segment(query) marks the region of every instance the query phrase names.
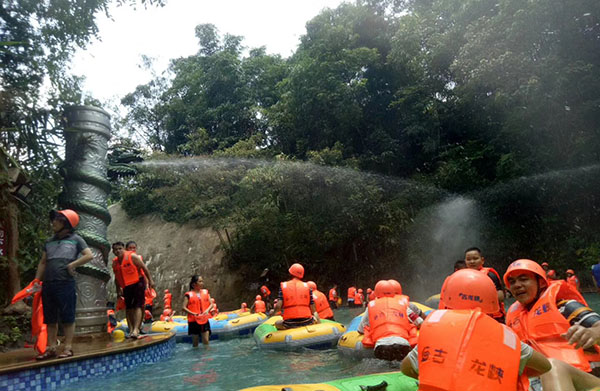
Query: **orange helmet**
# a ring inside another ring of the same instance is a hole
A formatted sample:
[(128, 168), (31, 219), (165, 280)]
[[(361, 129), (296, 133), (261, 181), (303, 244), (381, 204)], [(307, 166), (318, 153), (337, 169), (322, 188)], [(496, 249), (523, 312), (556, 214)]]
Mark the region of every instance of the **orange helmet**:
[(358, 290), (359, 293), (363, 293), (363, 289), (361, 288), (359, 289)]
[(170, 315), (170, 311), (167, 309), (166, 308), (163, 312), (164, 317), (165, 316), (169, 316)]
[(367, 293), (371, 293), (372, 291), (372, 289), (371, 288), (367, 288)]
[(247, 304), (244, 302), (242, 303), (241, 304), (241, 308), (247, 308)]
[(262, 297), (259, 295), (257, 295), (255, 299), (255, 300), (259, 301), (257, 300), (262, 300)]
[(304, 268), (301, 264), (297, 263), (293, 263), (295, 264), (292, 264), (288, 271), (291, 275), (300, 279), (302, 279), (304, 275)]
[(568, 274), (575, 274), (574, 270), (573, 269), (569, 269), (565, 272)]
[(510, 289), (510, 285), (508, 281), (508, 277), (512, 274), (518, 271), (528, 271), (533, 273), (540, 277), (547, 286), (548, 284), (546, 273), (538, 263), (534, 261), (527, 259), (520, 259), (511, 263), (508, 268), (503, 278), (505, 285)]
[(59, 214), (65, 217), (71, 226), (71, 228), (75, 228), (78, 224), (80, 219), (78, 214), (74, 211), (70, 209), (65, 209), (63, 210), (52, 210), (50, 213), (50, 219), (53, 220)]
[(490, 314), (498, 312), (499, 306), (497, 292), (494, 284), (488, 276), (476, 270), (470, 269), (461, 269), (449, 276), (444, 285), (441, 294), (441, 299), (449, 309), (473, 309), (479, 307), (484, 312)]
[(314, 291), (317, 290), (317, 286), (316, 283), (312, 281), (308, 281), (307, 284), (310, 289)]
[(392, 284), (391, 285), (389, 281), (383, 280), (379, 280), (375, 286), (375, 294), (377, 298), (386, 297), (390, 297), (394, 295), (394, 288)]
[(541, 266), (543, 267), (544, 266), (549, 267), (549, 264), (546, 262), (542, 262)]
[(169, 293), (169, 291), (170, 290), (166, 289), (165, 288), (164, 293)]
[(402, 295), (402, 289), (401, 284), (396, 280), (392, 279), (387, 281), (392, 285), (392, 286), (394, 290), (394, 294), (397, 295)]

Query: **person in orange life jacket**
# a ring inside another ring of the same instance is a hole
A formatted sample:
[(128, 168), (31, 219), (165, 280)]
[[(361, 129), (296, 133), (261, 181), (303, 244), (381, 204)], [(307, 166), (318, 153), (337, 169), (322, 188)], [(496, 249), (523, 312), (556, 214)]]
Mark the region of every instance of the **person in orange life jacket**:
[(324, 293), (318, 291), (316, 283), (312, 281), (308, 281), (307, 284), (312, 291), (313, 299), (315, 306), (316, 310), (318, 313), (320, 319), (334, 320), (334, 314)]
[[(42, 282), (41, 288), (44, 322), (47, 326), (47, 350), (36, 358), (41, 360), (56, 356), (58, 325), (58, 321), (62, 323), (65, 336), (65, 347), (59, 357), (73, 356), (72, 343), (75, 326), (75, 314), (77, 298), (75, 275), (75, 269), (85, 264), (93, 259), (93, 254), (83, 239), (73, 231), (79, 223), (79, 216), (75, 211), (68, 209), (63, 210), (52, 210), (49, 215), (54, 235), (45, 242), (41, 258), (34, 278)], [(35, 283), (35, 288), (40, 290), (39, 283)]]
[(150, 286), (153, 287), (154, 283), (152, 279), (149, 271), (139, 256), (132, 252), (125, 250), (125, 245), (121, 242), (115, 242), (112, 247), (116, 257), (113, 261), (113, 271), (115, 274), (115, 283), (117, 292), (117, 296), (123, 296), (125, 300), (126, 310), (126, 316), (130, 332), (129, 336), (135, 339), (139, 336), (145, 298), (145, 280), (142, 273), (145, 275)]
[(566, 281), (575, 288), (579, 291), (580, 291), (580, 284), (579, 280), (575, 274), (574, 270), (569, 268), (566, 272)]
[(374, 300), (376, 298), (375, 295), (374, 291), (370, 288), (367, 288), (367, 300), (370, 301)]
[(211, 317), (217, 316), (219, 312), (217, 304), (215, 299), (213, 298), (211, 298), (211, 303), (213, 306), (212, 310), (210, 312)]
[(173, 321), (171, 317), (175, 314), (174, 313), (171, 309), (165, 309), (161, 315), (160, 317), (160, 321), (171, 322)]
[(478, 270), (485, 273), (493, 282), (496, 287), (499, 304), (499, 311), (491, 317), (504, 324), (505, 318), (505, 308), (504, 303), (505, 295), (500, 276), (497, 271), (492, 268), (483, 267), (485, 260), (479, 248), (475, 247), (470, 247), (465, 252), (465, 261), (467, 268)]
[[(153, 321), (152, 317), (153, 305), (153, 301), (156, 296), (156, 292), (148, 283), (146, 276), (142, 273), (146, 289), (145, 288), (145, 293), (144, 312), (139, 324), (138, 327), (140, 331), (140, 334), (144, 334), (142, 327), (142, 323), (150, 323)], [(143, 256), (137, 253), (137, 242), (130, 240), (125, 245), (126, 251), (130, 251), (139, 256), (143, 262)]]
[(354, 303), (356, 291), (356, 287), (352, 286), (348, 288), (347, 293), (347, 301), (348, 307), (354, 307)]
[(254, 313), (267, 313), (266, 303), (263, 301), (261, 296), (257, 295), (254, 302), (251, 307), (251, 312)]
[(497, 312), (499, 308), (495, 284), (481, 272), (469, 269), (457, 270), (449, 278), (440, 294), (448, 309), (433, 311), (421, 325), (418, 340), (418, 345), (413, 348), (402, 362), (401, 369), (404, 374), (419, 379), (419, 390), (424, 391), (434, 390), (463, 391), (487, 390), (492, 391), (517, 390), (526, 391), (529, 387), (527, 376), (543, 374), (551, 369), (551, 364), (544, 356), (519, 340), (518, 336), (508, 327), (495, 321), (488, 315)]
[(304, 267), (298, 263), (294, 263), (288, 270), (293, 279), (281, 283), (277, 303), (275, 307), (275, 313), (283, 309), (282, 314), (283, 320), (275, 322), (275, 327), (280, 330), (304, 326), (319, 322), (318, 314), (314, 302), (312, 291), (307, 284), (301, 281), (304, 275)]
[(507, 325), (511, 327), (521, 339), (546, 356), (550, 358), (553, 365), (552, 370), (540, 377), (544, 390), (547, 391), (547, 383), (555, 384), (553, 389), (568, 390), (587, 390), (600, 386), (600, 379), (586, 372), (591, 372), (590, 361), (599, 361), (598, 348), (595, 344), (600, 337), (600, 316), (588, 308), (584, 298), (565, 281), (548, 282), (544, 271), (541, 266), (532, 260), (520, 259), (510, 264), (504, 276), (505, 283), (516, 300), (507, 313)]
[(247, 306), (247, 303), (243, 302), (241, 304), (240, 312), (248, 312), (249, 310)]
[(264, 300), (267, 305), (270, 301), (271, 292), (269, 289), (266, 285), (262, 285), (260, 288), (260, 292), (261, 296)]
[(337, 290), (338, 288), (337, 284), (334, 284), (332, 288), (329, 290), (328, 294), (328, 298), (329, 304), (331, 309), (336, 309), (338, 308), (337, 304), (338, 296)]
[(389, 281), (381, 280), (375, 285), (375, 300), (370, 301), (356, 331), (365, 335), (363, 339), (363, 345), (367, 347), (374, 346), (374, 353), (376, 358), (390, 361), (402, 360), (416, 342), (418, 326), (422, 323), (424, 315), (416, 305), (410, 303), (408, 297), (402, 295), (397, 286)]
[(541, 266), (546, 274), (547, 276), (547, 274), (550, 269), (549, 264), (547, 262), (543, 262), (542, 261)]
[(164, 292), (164, 308), (167, 309), (171, 309), (172, 307), (172, 295), (168, 289), (165, 289)]
[(189, 286), (190, 290), (185, 294), (183, 304), (183, 310), (188, 313), (188, 335), (192, 335), (193, 347), (197, 347), (200, 334), (202, 337), (202, 341), (203, 345), (208, 345), (211, 330), (209, 321), (210, 315), (210, 311), (214, 308), (209, 293), (204, 287), (203, 278), (194, 274), (191, 279)]
[(362, 288), (361, 288), (356, 291), (355, 296), (354, 305), (357, 307), (363, 307), (364, 305), (364, 297)]

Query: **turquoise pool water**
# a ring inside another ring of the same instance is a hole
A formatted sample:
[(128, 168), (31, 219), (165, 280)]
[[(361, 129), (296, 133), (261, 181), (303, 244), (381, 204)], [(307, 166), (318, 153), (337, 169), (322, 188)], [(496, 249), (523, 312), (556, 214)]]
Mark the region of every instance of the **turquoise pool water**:
[[(271, 351), (258, 349), (252, 337), (247, 337), (223, 341), (212, 341), (208, 349), (202, 347), (194, 349), (190, 344), (177, 344), (176, 352), (171, 359), (165, 362), (142, 366), (128, 373), (119, 374), (104, 379), (75, 383), (61, 389), (68, 391), (90, 390), (151, 391), (199, 390), (208, 391), (231, 391), (246, 387), (269, 384), (315, 383), (343, 378), (393, 370), (398, 370), (397, 364), (391, 364), (374, 359), (354, 360), (340, 356), (336, 349), (318, 350), (304, 350), (292, 352)], [(335, 311), (336, 319), (347, 325), (361, 310), (344, 308)], [(600, 311), (600, 296), (596, 294), (585, 294), (586, 298), (595, 311)]]

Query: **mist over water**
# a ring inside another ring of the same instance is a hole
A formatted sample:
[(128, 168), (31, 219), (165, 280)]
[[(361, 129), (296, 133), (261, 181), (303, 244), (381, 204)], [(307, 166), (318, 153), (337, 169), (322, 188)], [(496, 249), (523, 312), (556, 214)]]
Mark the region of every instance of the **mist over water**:
[[(595, 195), (600, 184), (600, 164), (571, 169), (559, 170), (518, 178), (468, 194), (451, 194), (434, 186), (414, 181), (362, 171), (347, 167), (330, 167), (302, 161), (196, 157), (146, 161), (137, 165), (144, 170), (168, 170), (174, 173), (203, 170), (209, 175), (220, 170), (250, 170), (261, 167), (277, 167), (276, 173), (283, 176), (290, 175), (290, 180), (316, 189), (320, 186), (328, 188), (328, 194), (344, 203), (353, 188), (349, 184), (357, 179), (366, 180), (381, 187), (387, 199), (399, 193), (412, 194), (408, 199), (417, 203), (403, 203), (399, 208), (411, 211), (406, 243), (388, 255), (394, 265), (387, 275), (355, 276), (357, 283), (363, 276), (365, 280), (385, 278), (398, 278), (405, 288), (407, 294), (421, 301), (433, 294), (438, 293), (445, 277), (452, 273), (454, 262), (464, 258), (464, 249), (474, 246), (481, 247), (489, 265), (495, 267), (501, 274), (504, 267), (516, 256), (534, 258), (539, 257), (552, 258), (535, 252), (532, 247), (545, 237), (554, 237), (551, 232), (543, 232), (538, 225), (530, 225), (546, 216), (558, 216), (560, 222), (571, 223), (571, 216), (575, 210), (578, 216), (588, 216), (580, 210), (596, 212)], [(587, 223), (579, 218), (577, 225), (593, 224), (592, 216)], [(428, 200), (417, 205), (425, 193)], [(337, 181), (329, 181), (335, 176), (339, 177)], [(521, 221), (521, 215), (530, 220)], [(502, 238), (498, 233), (506, 233)], [(368, 263), (378, 261), (369, 259)]]
[(476, 246), (482, 246), (481, 241), (482, 215), (475, 200), (461, 196), (453, 196), (422, 211), (415, 220), (412, 233), (408, 243), (407, 256), (411, 271), (410, 276), (406, 276), (407, 293), (418, 300), (423, 300), (433, 294), (439, 293), (442, 284), (446, 276), (452, 273), (455, 260), (464, 259), (464, 250), (469, 247)]

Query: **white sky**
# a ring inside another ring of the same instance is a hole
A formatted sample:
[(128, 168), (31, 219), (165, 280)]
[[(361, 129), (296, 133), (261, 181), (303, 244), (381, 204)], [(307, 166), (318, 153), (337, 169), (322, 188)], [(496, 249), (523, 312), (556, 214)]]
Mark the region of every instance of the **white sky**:
[(150, 81), (150, 73), (140, 69), (141, 55), (147, 55), (156, 59), (154, 67), (158, 74), (166, 68), (170, 59), (195, 54), (199, 48), (193, 31), (197, 24), (213, 23), (222, 35), (227, 33), (244, 36), (243, 45), (250, 48), (266, 46), (268, 54), (278, 53), (286, 58), (295, 51), (301, 35), (305, 34), (305, 24), (324, 8), (336, 8), (343, 0), (168, 0), (165, 7), (152, 7), (145, 9), (140, 5), (136, 11), (131, 6), (111, 7), (111, 20), (100, 14), (98, 20), (100, 40), (92, 42), (85, 51), (78, 52), (73, 62), (72, 70), (76, 74), (85, 76), (84, 90), (91, 96), (102, 101), (112, 100), (117, 101), (126, 94), (133, 91), (137, 85)]

